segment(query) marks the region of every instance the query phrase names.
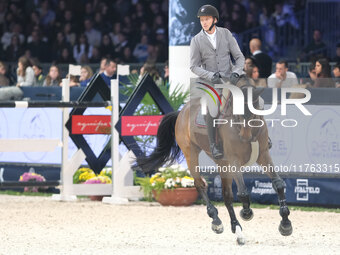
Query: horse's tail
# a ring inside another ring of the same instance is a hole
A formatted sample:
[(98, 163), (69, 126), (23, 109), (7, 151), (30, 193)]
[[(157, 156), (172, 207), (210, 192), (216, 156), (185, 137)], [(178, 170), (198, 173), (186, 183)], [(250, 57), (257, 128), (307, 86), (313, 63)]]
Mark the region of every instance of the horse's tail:
[(137, 161), (137, 165), (146, 173), (151, 171), (156, 170), (164, 164), (167, 163), (169, 164), (174, 163), (175, 160), (179, 158), (181, 150), (177, 144), (175, 138), (175, 125), (179, 112), (172, 112), (165, 115), (162, 120), (159, 126), (157, 134), (157, 146), (154, 150), (150, 155), (143, 158), (139, 158)]

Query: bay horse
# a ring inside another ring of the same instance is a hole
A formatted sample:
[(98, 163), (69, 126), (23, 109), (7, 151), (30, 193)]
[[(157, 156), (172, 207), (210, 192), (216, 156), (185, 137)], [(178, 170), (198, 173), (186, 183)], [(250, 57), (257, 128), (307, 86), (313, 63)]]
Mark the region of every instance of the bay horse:
[[(243, 115), (233, 115), (233, 97), (231, 92), (222, 117), (229, 122), (239, 123), (242, 122), (246, 125), (221, 125), (218, 129), (218, 133), (223, 145), (224, 158), (213, 160), (218, 166), (230, 166), (238, 171), (219, 171), (222, 183), (222, 190), (224, 202), (230, 216), (232, 233), (236, 234), (238, 244), (243, 245), (245, 241), (241, 226), (234, 212), (233, 203), (232, 182), (235, 181), (238, 189), (237, 196), (243, 207), (240, 213), (241, 218), (247, 221), (253, 219), (253, 212), (250, 206), (250, 196), (245, 185), (242, 172), (241, 167), (247, 164), (254, 153), (254, 148), (258, 149), (257, 156), (253, 162), (268, 169), (274, 169), (268, 146), (268, 131), (263, 116), (258, 116), (250, 112), (247, 102), (245, 102), (245, 110)], [(196, 122), (196, 117), (200, 108), (200, 98), (192, 99), (178, 112), (172, 112), (165, 115), (160, 123), (157, 134), (157, 145), (153, 152), (148, 156), (137, 160), (137, 165), (145, 172), (156, 170), (164, 164), (171, 164), (180, 157), (182, 151), (187, 162), (188, 167), (194, 180), (195, 187), (205, 202), (207, 207), (207, 214), (212, 220), (212, 230), (218, 234), (223, 232), (223, 227), (222, 222), (218, 216), (218, 210), (211, 202), (207, 194), (208, 184), (197, 169), (199, 165), (199, 153), (203, 151), (212, 158), (210, 150), (206, 128), (198, 126)], [(280, 208), (279, 212), (282, 218), (279, 227), (279, 232), (284, 236), (289, 236), (292, 232), (292, 225), (288, 217), (290, 212), (286, 203), (285, 194), (285, 183), (275, 171), (265, 171), (272, 181), (272, 185), (278, 196), (279, 204)], [(253, 87), (247, 78), (243, 77), (239, 81), (236, 86), (242, 89), (243, 95), (247, 98), (247, 94), (252, 92), (254, 109), (259, 109), (259, 97), (263, 90)], [(263, 121), (264, 125), (256, 127), (247, 125), (249, 119)]]

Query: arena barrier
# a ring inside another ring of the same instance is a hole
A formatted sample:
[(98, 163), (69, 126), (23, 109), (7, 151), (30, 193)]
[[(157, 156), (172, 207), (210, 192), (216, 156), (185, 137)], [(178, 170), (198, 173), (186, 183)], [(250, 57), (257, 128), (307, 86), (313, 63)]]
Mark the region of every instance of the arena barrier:
[[(52, 181), (41, 183), (41, 186), (57, 186), (61, 184), (60, 194), (56, 194), (52, 196), (52, 200), (63, 201), (76, 201), (76, 195), (112, 195), (105, 198), (105, 203), (127, 203), (129, 199), (137, 199), (142, 197), (139, 186), (133, 186), (133, 177), (130, 163), (135, 157), (132, 151), (129, 151), (120, 159), (118, 147), (119, 143), (119, 134), (115, 127), (119, 117), (119, 96), (118, 79), (111, 80), (111, 101), (96, 102), (76, 101), (70, 101), (70, 94), (69, 79), (63, 79), (62, 84), (62, 101), (58, 102), (54, 102), (16, 101), (0, 102), (0, 107), (5, 108), (30, 108), (45, 107), (62, 108), (62, 140), (56, 139), (2, 139), (0, 145), (0, 151), (22, 152), (25, 151), (29, 152), (36, 151), (53, 151), (58, 146), (62, 148), (62, 157), (60, 181)], [(86, 157), (80, 147), (69, 160), (68, 155), (68, 145), (69, 132), (65, 125), (69, 119), (69, 107), (76, 108), (101, 107), (106, 107), (112, 105), (111, 126), (111, 131), (112, 135), (111, 144), (112, 174), (112, 184), (73, 184), (73, 174), (79, 168)], [(23, 182), (2, 182), (0, 187), (19, 187), (30, 186)], [(124, 66), (118, 65), (118, 74), (125, 75), (129, 74), (129, 66)], [(74, 66), (70, 65), (69, 73), (73, 75), (80, 75), (80, 66)], [(99, 74), (92, 80), (100, 79)], [(89, 86), (96, 84), (92, 82)], [(40, 186), (35, 184), (31, 186)]]

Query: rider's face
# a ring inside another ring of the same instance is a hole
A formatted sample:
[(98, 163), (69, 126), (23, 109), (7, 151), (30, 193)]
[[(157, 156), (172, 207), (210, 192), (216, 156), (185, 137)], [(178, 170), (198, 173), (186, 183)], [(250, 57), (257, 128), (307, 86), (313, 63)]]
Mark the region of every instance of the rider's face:
[(200, 17), (200, 21), (202, 28), (206, 31), (208, 31), (213, 22), (213, 17), (211, 16), (202, 16)]

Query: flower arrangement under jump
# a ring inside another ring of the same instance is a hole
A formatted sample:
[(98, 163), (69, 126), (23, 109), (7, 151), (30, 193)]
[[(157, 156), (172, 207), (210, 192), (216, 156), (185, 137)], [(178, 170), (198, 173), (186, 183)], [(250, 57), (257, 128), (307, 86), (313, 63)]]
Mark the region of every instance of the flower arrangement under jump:
[(111, 177), (112, 173), (112, 172), (111, 168), (105, 168), (99, 173), (101, 174), (96, 175), (92, 169), (82, 167), (84, 168), (79, 168), (75, 173), (73, 177), (73, 183), (76, 184), (108, 184), (112, 183)]
[[(34, 182), (45, 182), (46, 180), (42, 175), (32, 172), (25, 172), (24, 174), (20, 176), (19, 181), (20, 182), (27, 182), (31, 181)], [(31, 187), (26, 187), (24, 188), (24, 192), (38, 192), (39, 189), (46, 189), (49, 187), (41, 187), (29, 186)]]
[(179, 165), (174, 165), (167, 167), (159, 168), (159, 172), (156, 173), (150, 177), (146, 177), (142, 178), (138, 177), (136, 179), (136, 183), (140, 185), (143, 191), (145, 197), (148, 201), (152, 201), (152, 192), (153, 190), (157, 192), (157, 194), (164, 190), (169, 189), (186, 188), (190, 188), (194, 187), (194, 179), (190, 176), (190, 172), (186, 169)]

